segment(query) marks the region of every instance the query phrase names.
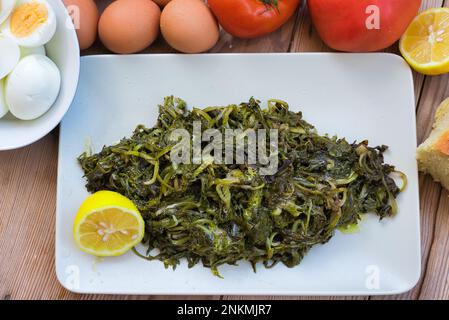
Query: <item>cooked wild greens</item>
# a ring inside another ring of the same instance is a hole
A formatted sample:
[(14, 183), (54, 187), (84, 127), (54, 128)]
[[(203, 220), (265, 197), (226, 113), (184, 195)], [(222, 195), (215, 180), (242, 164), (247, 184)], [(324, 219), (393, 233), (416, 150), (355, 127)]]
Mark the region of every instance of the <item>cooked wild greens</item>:
[[(267, 109), (262, 109), (258, 101), (252, 98), (245, 104), (187, 110), (185, 101), (169, 96), (159, 108), (157, 124), (152, 129), (139, 125), (130, 138), (126, 138), (94, 155), (83, 154), (78, 158), (86, 178), (88, 191), (110, 190), (118, 192), (129, 198), (137, 205), (146, 223), (146, 236), (144, 240), (149, 249), (144, 257), (151, 260), (158, 259), (168, 266), (176, 267), (182, 258), (186, 258), (190, 268), (200, 262), (219, 276), (218, 267), (224, 264), (236, 265), (239, 260), (248, 260), (254, 268), (259, 261), (268, 269), (280, 262), (289, 267), (296, 266), (313, 245), (327, 243), (337, 228), (346, 228), (358, 223), (363, 213), (373, 213), (382, 218), (394, 215), (397, 211), (395, 198), (401, 192), (391, 175), (396, 172), (394, 167), (384, 163), (383, 153), (387, 150), (387, 146), (369, 147), (367, 141), (349, 143), (344, 139), (319, 134), (312, 125), (303, 120), (301, 112), (291, 112), (286, 102), (270, 100)], [(169, 155), (177, 142), (169, 138), (174, 129), (185, 128), (191, 133), (193, 121), (200, 121), (202, 130), (215, 128), (223, 132), (227, 129), (278, 129), (278, 168), (274, 175), (260, 175), (257, 164), (234, 164), (212, 163), (173, 165)]]

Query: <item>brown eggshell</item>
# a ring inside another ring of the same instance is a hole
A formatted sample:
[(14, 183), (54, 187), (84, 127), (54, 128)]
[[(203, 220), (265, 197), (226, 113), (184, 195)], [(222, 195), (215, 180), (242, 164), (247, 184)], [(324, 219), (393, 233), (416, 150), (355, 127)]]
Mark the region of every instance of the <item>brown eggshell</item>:
[(97, 36), (97, 30), (98, 26), (99, 14), (96, 3), (92, 0), (63, 0), (64, 3), (68, 11), (71, 16), (75, 26), (80, 48), (82, 50), (89, 48), (95, 41)]
[(151, 0), (116, 0), (108, 6), (100, 17), (99, 26), (99, 35), (102, 42), (109, 50), (116, 53), (125, 54), (135, 53), (141, 51), (152, 44), (158, 36), (159, 30), (159, 25), (161, 12), (159, 7)]
[(206, 51), (212, 48), (217, 42), (219, 38), (219, 29), (217, 21), (207, 5), (201, 0), (171, 0), (165, 7), (161, 16), (161, 31), (166, 41), (174, 48), (179, 51), (187, 53), (198, 53)]

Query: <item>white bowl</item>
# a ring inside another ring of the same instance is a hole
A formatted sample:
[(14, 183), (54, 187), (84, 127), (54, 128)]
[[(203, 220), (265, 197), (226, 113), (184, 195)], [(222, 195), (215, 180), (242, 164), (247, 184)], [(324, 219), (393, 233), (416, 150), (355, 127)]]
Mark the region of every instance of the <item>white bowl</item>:
[(18, 120), (9, 113), (4, 117), (0, 119), (0, 150), (10, 150), (28, 145), (38, 140), (47, 134), (58, 125), (69, 108), (76, 91), (79, 76), (80, 58), (79, 47), (75, 31), (72, 24), (69, 16), (61, 0), (46, 0), (54, 9), (57, 19), (58, 26), (54, 37), (46, 46), (47, 56), (52, 59), (59, 69), (61, 74), (61, 87), (59, 95), (56, 101), (49, 111), (37, 119), (29, 121)]

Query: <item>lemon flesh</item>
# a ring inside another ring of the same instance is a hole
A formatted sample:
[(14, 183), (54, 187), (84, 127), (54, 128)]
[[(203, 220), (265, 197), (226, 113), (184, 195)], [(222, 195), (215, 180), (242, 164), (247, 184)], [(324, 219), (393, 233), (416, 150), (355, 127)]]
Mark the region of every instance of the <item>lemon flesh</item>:
[(449, 73), (449, 8), (434, 8), (425, 11), (418, 15), (412, 22), (402, 37), (399, 44), (400, 50), (403, 56), (413, 69), (421, 73), (428, 75), (435, 75)]
[(144, 222), (137, 208), (131, 200), (115, 192), (109, 191), (100, 191), (90, 196), (83, 202), (76, 215), (73, 227), (73, 234), (75, 241), (81, 250), (96, 256), (117, 256), (124, 253), (142, 241), (144, 234)]

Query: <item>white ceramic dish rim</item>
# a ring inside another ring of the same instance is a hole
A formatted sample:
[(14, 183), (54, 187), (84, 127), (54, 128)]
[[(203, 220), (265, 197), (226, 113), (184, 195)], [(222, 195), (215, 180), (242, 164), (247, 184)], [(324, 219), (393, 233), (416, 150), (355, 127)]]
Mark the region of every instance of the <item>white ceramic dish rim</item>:
[[(329, 290), (307, 291), (299, 290), (295, 292), (286, 292), (282, 290), (271, 289), (269, 293), (263, 292), (249, 292), (245, 293), (229, 291), (225, 292), (205, 291), (198, 292), (184, 291), (178, 291), (172, 295), (189, 295), (193, 296), (204, 295), (228, 295), (251, 296), (264, 296), (268, 295), (279, 296), (367, 296), (392, 295), (399, 294), (409, 291), (414, 288), (421, 278), (422, 267), (420, 263), (416, 279), (413, 280), (409, 287), (396, 290), (380, 291), (375, 291), (371, 292), (354, 290), (342, 291)], [(306, 53), (215, 53), (207, 54), (210, 56), (249, 56), (298, 55), (307, 55), (316, 56), (321, 55), (325, 56), (330, 55), (351, 55), (378, 56), (376, 55), (387, 56), (400, 60), (401, 62), (405, 61), (401, 57), (395, 54), (379, 52), (380, 53), (344, 53), (308, 52)], [(67, 287), (64, 281), (59, 277), (61, 273), (57, 272), (57, 277), (60, 284), (68, 290), (77, 293), (101, 294), (114, 295), (119, 294), (130, 295), (149, 295), (148, 292), (141, 292), (125, 290), (118, 290), (113, 292), (107, 292), (100, 290), (80, 290)], [(107, 59), (115, 57), (115, 55), (107, 54), (91, 55), (81, 57), (82, 60), (93, 58)], [(180, 56), (183, 54), (135, 54), (133, 55), (121, 55), (124, 56), (148, 56), (157, 57)], [(420, 222), (418, 221), (415, 237), (421, 242), (420, 227)], [(163, 292), (152, 292), (150, 295), (171, 295), (171, 293)], [(421, 246), (417, 248), (417, 259), (421, 262)], [(413, 76), (410, 69), (409, 76), (409, 85), (413, 86)], [(59, 151), (58, 156), (58, 162), (62, 164), (61, 154)], [(415, 137), (416, 141), (416, 123), (413, 124)], [(62, 173), (58, 165), (58, 178)], [(55, 227), (56, 239), (58, 238), (58, 229)], [(419, 194), (416, 200), (419, 209)], [(57, 251), (58, 242), (55, 242), (55, 251)], [(198, 53), (190, 56), (200, 56)], [(59, 138), (59, 144), (61, 144), (61, 135)], [(55, 219), (58, 220), (58, 214)], [(58, 221), (56, 221), (56, 226), (58, 225)]]

